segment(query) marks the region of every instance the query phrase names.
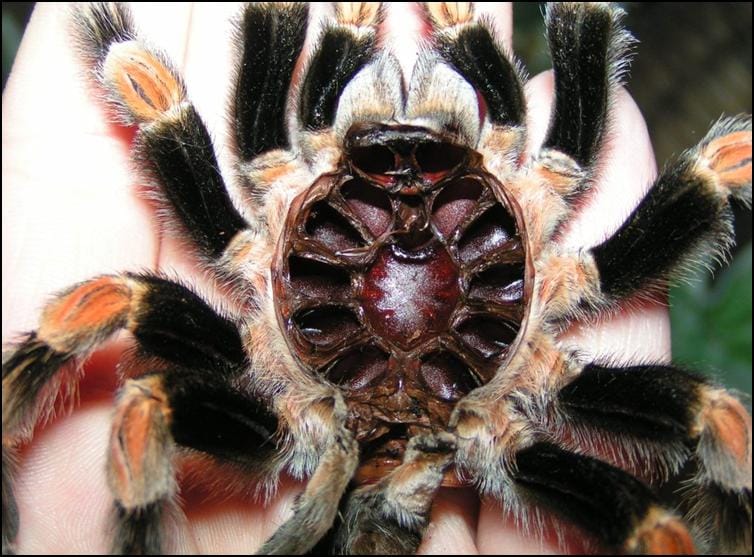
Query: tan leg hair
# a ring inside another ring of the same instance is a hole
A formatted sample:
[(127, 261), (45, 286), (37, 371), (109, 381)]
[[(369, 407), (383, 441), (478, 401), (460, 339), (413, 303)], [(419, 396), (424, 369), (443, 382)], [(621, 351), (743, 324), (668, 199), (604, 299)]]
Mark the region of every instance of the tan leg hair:
[(38, 338), (57, 351), (80, 354), (88, 352), (117, 329), (129, 326), (129, 316), (135, 315), (138, 310), (140, 297), (146, 288), (135, 280), (121, 276), (103, 276), (75, 286), (60, 295), (45, 307), (43, 311), (38, 332)]
[(104, 64), (104, 83), (113, 90), (112, 96), (118, 100), (118, 104), (124, 109), (139, 123), (146, 123), (159, 120), (185, 100), (186, 95), (185, 88), (172, 69), (136, 40), (112, 44)]
[(698, 415), (697, 421), (692, 430), (692, 435), (699, 438), (698, 457), (704, 463), (696, 479), (698, 483), (714, 483), (728, 490), (737, 491), (743, 489), (751, 490), (752, 486), (751, 468), (752, 464), (752, 421), (751, 417), (740, 401), (724, 390), (705, 386), (701, 394), (702, 405)]
[(455, 446), (455, 436), (441, 432), (414, 437), (409, 441), (402, 463), (378, 483), (358, 488), (349, 498), (344, 509), (343, 525), (339, 528), (334, 545), (337, 553), (348, 554), (411, 554), (416, 551), (428, 522), (430, 509), (435, 495), (442, 482), (445, 471), (452, 462)]
[[(293, 516), (278, 528), (271, 538), (259, 549), (258, 554), (301, 554), (307, 552), (322, 538), (332, 525), (337, 512), (339, 503), (358, 465), (359, 455), (358, 445), (351, 432), (344, 426), (346, 411), (345, 404), (339, 397), (331, 401), (329, 412), (333, 421), (328, 442), (304, 491), (296, 502)], [(326, 402), (322, 400), (321, 407), (326, 414)]]

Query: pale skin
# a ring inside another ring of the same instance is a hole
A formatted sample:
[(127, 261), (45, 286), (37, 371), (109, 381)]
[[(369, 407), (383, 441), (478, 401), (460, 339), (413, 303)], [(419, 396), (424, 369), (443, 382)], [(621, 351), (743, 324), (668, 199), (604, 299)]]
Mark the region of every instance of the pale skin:
[[(153, 208), (138, 194), (139, 179), (129, 164), (130, 131), (108, 124), (94, 93), (82, 78), (82, 68), (68, 34), (66, 7), (40, 3), (31, 19), (3, 97), (3, 342), (8, 343), (17, 333), (35, 329), (41, 307), (55, 291), (99, 274), (130, 270), (158, 270), (193, 281), (204, 294), (213, 288), (175, 240), (160, 232), (153, 218)], [(38, 429), (32, 443), (21, 451), (16, 492), (22, 524), (17, 541), (18, 553), (101, 553), (109, 550), (106, 528), (112, 500), (105, 482), (105, 459), (118, 355), (127, 341), (125, 337), (102, 350), (87, 364), (77, 409)], [(221, 170), (231, 178), (234, 158), (225, 138), (228, 132), (225, 110), (230, 83), (229, 17), (239, 8), (235, 5), (135, 6), (137, 26), (154, 44), (167, 51), (186, 80), (189, 94), (215, 138)], [(588, 247), (600, 241), (622, 222), (656, 175), (655, 163), (644, 123), (633, 101), (622, 91), (615, 105), (613, 130), (600, 158), (600, 181), (563, 241), (569, 245)], [(300, 484), (285, 479), (277, 496), (266, 505), (243, 497), (206, 502), (201, 486), (182, 485), (185, 519), (178, 519), (166, 551), (186, 553), (248, 553), (258, 547), (286, 517)], [(518, 531), (512, 519), (505, 518), (496, 503), (479, 502), (471, 491), (448, 489), (439, 493), (420, 553), (534, 553), (558, 550), (551, 535), (542, 543)], [(586, 354), (609, 355), (615, 359), (667, 361), (670, 350), (667, 310), (660, 304), (642, 306), (599, 323), (579, 327), (568, 335)], [(421, 25), (415, 9), (395, 4), (385, 22), (385, 43), (395, 45), (404, 67), (411, 66)], [(534, 150), (546, 131), (552, 94), (552, 75), (546, 72), (531, 79), (526, 87), (529, 101), (529, 152)], [(503, 41), (509, 44), (512, 30), (510, 5), (487, 8)], [(578, 534), (574, 531), (571, 549), (579, 547)]]

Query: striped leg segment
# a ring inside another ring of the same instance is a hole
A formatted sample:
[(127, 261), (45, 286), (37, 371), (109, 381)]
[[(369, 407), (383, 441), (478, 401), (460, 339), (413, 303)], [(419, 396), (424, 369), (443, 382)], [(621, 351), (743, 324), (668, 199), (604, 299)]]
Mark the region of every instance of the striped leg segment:
[[(3, 363), (3, 460), (12, 460), (14, 448), (31, 436), (34, 427), (49, 410), (62, 387), (73, 388), (76, 382), (75, 364), (89, 354), (120, 329), (127, 329), (136, 337), (139, 350), (146, 356), (157, 357), (177, 365), (208, 367), (220, 378), (229, 378), (245, 367), (246, 357), (238, 331), (232, 321), (220, 316), (194, 293), (182, 286), (158, 277), (134, 275), (100, 277), (75, 286), (59, 294), (43, 311), (38, 330), (28, 335)], [(15, 505), (11, 491), (11, 467), (3, 466), (3, 511), (13, 518)], [(3, 535), (9, 544), (14, 535), (12, 518), (3, 522)]]
[[(465, 105), (475, 108), (472, 114), (465, 114), (455, 107), (458, 122), (446, 127), (460, 129), (473, 129), (473, 123), (478, 127), (481, 112), (492, 125), (483, 127), (481, 137), (478, 132), (470, 145), (477, 148), (491, 159), (490, 165), (502, 173), (509, 173), (521, 164), (519, 159), (525, 144), (525, 123), (526, 105), (523, 92), (524, 73), (496, 38), (493, 29), (486, 20), (478, 16), (472, 2), (427, 2), (425, 6), (425, 11), (433, 29), (434, 46), (440, 57), (471, 86), (476, 94), (471, 98), (463, 97), (456, 100), (456, 104)], [(437, 75), (439, 82), (435, 89), (437, 99), (432, 102), (442, 107), (443, 99), (454, 100), (453, 95), (459, 95), (462, 89), (452, 83), (447, 76)], [(479, 108), (479, 98), (483, 98), (483, 106)], [(423, 80), (428, 80), (424, 75), (418, 77)]]
[(594, 165), (601, 148), (610, 116), (610, 108), (629, 61), (629, 49), (634, 40), (621, 24), (623, 10), (610, 3), (553, 2), (547, 4), (545, 20), (555, 82), (555, 97), (548, 131), (534, 164), (534, 173), (541, 178), (542, 186), (562, 198), (560, 210), (554, 201), (550, 210), (553, 233), (571, 212), (571, 198), (590, 187)]
[(690, 536), (680, 520), (661, 507), (649, 488), (625, 472), (598, 460), (566, 451), (547, 443), (537, 443), (517, 453), (512, 476), (517, 490), (535, 502), (553, 510), (591, 534), (607, 549), (624, 553), (645, 554), (694, 554), (694, 546)]
[(379, 2), (355, 2), (351, 3), (339, 3), (336, 7), (336, 16), (334, 21), (327, 24), (308, 63), (299, 94), (297, 113), (300, 127), (307, 131), (319, 131), (333, 126), (340, 96), (347, 85), (354, 77), (373, 57), (376, 44), (376, 26), (379, 22), (381, 6)]
[(241, 42), (241, 57), (238, 65), (232, 115), (235, 126), (236, 142), (241, 158), (246, 162), (267, 151), (290, 148), (285, 109), (294, 69), (303, 47), (308, 23), (308, 7), (306, 3), (264, 4), (253, 3), (246, 6), (239, 24), (238, 35)]
[(151, 49), (137, 38), (129, 14), (123, 5), (99, 3), (80, 8), (76, 16), (82, 49), (104, 87), (118, 119), (126, 125), (138, 125), (139, 131), (135, 140), (137, 158), (145, 163), (158, 185), (156, 193), (168, 213), (206, 256), (214, 260), (221, 256), (235, 235), (247, 228), (247, 224), (231, 201), (219, 170), (211, 139), (205, 125), (194, 108), (187, 99), (185, 87), (177, 72), (162, 54)]
[(599, 276), (601, 292), (606, 304), (665, 283), (696, 262), (710, 264), (715, 259), (724, 259), (733, 241), (731, 212), (729, 198), (734, 198), (751, 207), (751, 117), (737, 117), (719, 120), (702, 141), (665, 169), (647, 195), (614, 235), (591, 250)]
[(539, 282), (544, 289), (542, 293), (547, 303), (547, 320), (559, 321), (616, 306), (623, 299), (640, 293), (649, 297), (663, 292), (668, 283), (701, 263), (709, 267), (716, 261), (725, 260), (733, 241), (731, 200), (735, 200), (747, 207), (751, 207), (751, 119), (748, 115), (719, 120), (698, 145), (684, 153), (680, 158), (665, 168), (651, 189), (619, 229), (609, 238), (585, 253), (554, 253), (538, 262)]
[(164, 552), (161, 523), (166, 510), (173, 504), (176, 489), (174, 457), (181, 447), (186, 447), (243, 467), (246, 474), (259, 476), (269, 467), (278, 449), (276, 441), (277, 420), (260, 402), (243, 396), (222, 381), (214, 371), (175, 369), (163, 374), (148, 375), (127, 382), (120, 393), (113, 422), (108, 463), (108, 481), (115, 498), (115, 532), (113, 552), (117, 554), (160, 554)]
[(583, 168), (588, 167), (593, 163), (605, 132), (611, 96), (621, 80), (628, 63), (628, 49), (634, 40), (621, 26), (622, 9), (608, 3), (552, 2), (547, 5), (545, 21), (555, 80), (555, 101), (549, 129), (543, 147), (566, 155)]
[(495, 39), (488, 25), (474, 17), (473, 3), (438, 2), (426, 4), (426, 11), (434, 27), (434, 36), (437, 48), (443, 58), (450, 64), (470, 83), (481, 93), (486, 103), (489, 117), (493, 124), (506, 127), (523, 125), (526, 110), (520, 72)]
[(653, 365), (613, 368), (588, 364), (579, 376), (561, 390), (558, 396), (558, 407), (566, 416), (565, 423), (576, 424), (588, 438), (603, 430), (621, 437), (628, 436), (632, 444), (645, 445), (640, 459), (654, 458), (663, 463), (668, 473), (674, 473), (687, 460), (689, 448), (694, 457), (696, 472), (680, 496), (689, 521), (697, 529), (702, 538), (709, 540), (715, 552), (742, 551), (751, 547), (751, 418), (740, 402), (724, 390), (714, 387), (702, 378), (671, 366)]
[(128, 329), (136, 338), (140, 349), (145, 355), (158, 357), (179, 365), (213, 367), (228, 376), (239, 372), (247, 361), (238, 331), (232, 322), (220, 316), (195, 294), (183, 286), (158, 277), (126, 274), (119, 276), (105, 276), (79, 284), (62, 293), (44, 309), (38, 330), (27, 337), (3, 364), (3, 434), (25, 437), (37, 421), (39, 414), (58, 393), (47, 388), (66, 363), (85, 357), (120, 329)]

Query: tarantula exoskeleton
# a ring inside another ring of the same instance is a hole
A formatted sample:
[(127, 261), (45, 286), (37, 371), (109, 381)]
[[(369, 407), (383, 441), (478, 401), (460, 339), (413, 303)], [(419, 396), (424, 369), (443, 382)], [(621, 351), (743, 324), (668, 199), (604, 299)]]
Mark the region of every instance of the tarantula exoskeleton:
[[(550, 124), (540, 150), (527, 157), (522, 72), (471, 3), (428, 3), (423, 8), (431, 37), (409, 77), (377, 35), (384, 9), (378, 2), (334, 5), (307, 57), (302, 55), (310, 19), (307, 4), (250, 4), (243, 9), (238, 25), (239, 55), (231, 111), (239, 179), (251, 205), (241, 212), (230, 200), (209, 135), (180, 78), (165, 56), (139, 38), (125, 7), (114, 3), (76, 7), (73, 18), (83, 53), (119, 124), (136, 127), (135, 160), (154, 185), (154, 198), (166, 220), (179, 229), (234, 301), (231, 311), (222, 314), (184, 285), (152, 273), (99, 276), (62, 292), (45, 307), (37, 328), (9, 351), (3, 361), (3, 552), (11, 552), (18, 527), (10, 465), (62, 388), (77, 381), (77, 365), (121, 329), (131, 332), (137, 349), (127, 360), (114, 414), (106, 471), (114, 500), (114, 552), (161, 553), (163, 520), (178, 494), (176, 475), (183, 462), (220, 467), (246, 482), (272, 485), (283, 471), (308, 480), (291, 516), (258, 551), (265, 553), (414, 553), (422, 538), (434, 496), (441, 486), (472, 485), (523, 520), (537, 521), (541, 509), (559, 514), (609, 551), (644, 553), (751, 550), (751, 418), (738, 399), (700, 376), (663, 364), (612, 365), (586, 359), (560, 337), (569, 324), (615, 311), (625, 299), (654, 295), (691, 263), (725, 255), (732, 241), (730, 198), (751, 206), (751, 119), (747, 116), (720, 119), (699, 143), (666, 167), (642, 201), (615, 233), (591, 249), (573, 250), (558, 241), (582, 194), (590, 188), (632, 39), (620, 24), (621, 10), (608, 4), (555, 3), (547, 7), (546, 24), (555, 77), (555, 100)], [(665, 494), (670, 479), (683, 483), (674, 497)]]

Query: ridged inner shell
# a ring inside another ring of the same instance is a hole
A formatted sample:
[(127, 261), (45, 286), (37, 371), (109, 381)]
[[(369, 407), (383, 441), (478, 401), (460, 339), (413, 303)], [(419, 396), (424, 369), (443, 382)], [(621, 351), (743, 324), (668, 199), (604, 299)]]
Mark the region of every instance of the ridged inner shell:
[(292, 204), (273, 271), (278, 316), (291, 349), (301, 365), (342, 388), (350, 410), (350, 424), (362, 444), (363, 465), (357, 477), (361, 481), (375, 481), (400, 461), (407, 439), (423, 430), (445, 428), (455, 403), (473, 389), (488, 382), (504, 362), (521, 328), (529, 299), (525, 239), (514, 205), (506, 196), (503, 187), (480, 167), (478, 154), (414, 129), (384, 133), (368, 132), (356, 138), (339, 172), (322, 177)]

